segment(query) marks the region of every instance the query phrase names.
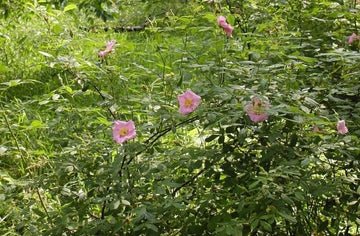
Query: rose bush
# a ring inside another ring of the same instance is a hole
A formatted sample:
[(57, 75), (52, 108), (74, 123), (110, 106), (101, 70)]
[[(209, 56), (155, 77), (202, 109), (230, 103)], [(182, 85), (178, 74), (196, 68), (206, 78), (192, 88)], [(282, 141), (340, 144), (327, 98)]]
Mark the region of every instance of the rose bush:
[(2, 3), (0, 33), (0, 123), (0, 183), (0, 233), (6, 235), (168, 235), (355, 235), (359, 234), (359, 130), (359, 52), (358, 39), (349, 43), (347, 36), (357, 32), (359, 6), (353, 1), (201, 1), (79, 1), (24, 1)]

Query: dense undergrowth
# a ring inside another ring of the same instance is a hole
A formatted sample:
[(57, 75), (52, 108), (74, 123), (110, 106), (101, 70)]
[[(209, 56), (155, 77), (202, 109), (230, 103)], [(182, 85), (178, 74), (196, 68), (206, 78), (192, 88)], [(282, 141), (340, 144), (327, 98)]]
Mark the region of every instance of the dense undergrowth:
[[(360, 33), (358, 26), (359, 3), (352, 1), (249, 0), (245, 1), (175, 1), (167, 3), (160, 1), (22, 1), (2, 2), (0, 29), (0, 168), (0, 234), (5, 235), (301, 235), (355, 235), (360, 233), (359, 141), (360, 109), (360, 40), (349, 43), (348, 36)], [(135, 121), (137, 137), (122, 144), (115, 143), (111, 134), (114, 120)], [(245, 109), (254, 96), (269, 101), (268, 120), (261, 122), (252, 122)], [(191, 114), (179, 114), (178, 96), (188, 89), (201, 96), (201, 103)], [(229, 38), (216, 22), (221, 14), (235, 28)], [(110, 40), (117, 40), (114, 50), (102, 58), (97, 55)], [(343, 135), (335, 128), (339, 120), (345, 120), (349, 132)], [(126, 27), (144, 25), (139, 31), (127, 31)]]

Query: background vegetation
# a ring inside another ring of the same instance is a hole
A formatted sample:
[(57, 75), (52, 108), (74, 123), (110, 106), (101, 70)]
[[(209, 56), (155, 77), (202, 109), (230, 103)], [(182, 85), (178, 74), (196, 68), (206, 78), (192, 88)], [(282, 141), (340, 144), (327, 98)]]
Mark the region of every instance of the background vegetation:
[[(0, 4), (0, 184), (0, 235), (293, 235), (360, 235), (359, 138), (360, 112), (360, 39), (349, 44), (347, 40), (352, 33), (358, 33), (360, 4), (353, 0), (224, 0), (219, 2), (182, 0), (166, 1), (126, 0), (37, 0), (2, 0)], [(271, 106), (268, 121), (253, 123), (243, 109), (254, 95), (269, 99)], [(113, 120), (133, 120), (136, 126), (137, 138), (122, 144), (114, 143), (112, 136)], [(202, 97), (200, 106), (191, 114), (180, 115), (177, 96), (189, 88)], [(232, 37), (228, 37), (216, 23), (219, 15), (225, 16), (234, 29)], [(115, 50), (101, 59), (97, 55), (110, 40), (116, 40)], [(337, 120), (345, 120), (349, 131), (345, 136), (336, 131)]]

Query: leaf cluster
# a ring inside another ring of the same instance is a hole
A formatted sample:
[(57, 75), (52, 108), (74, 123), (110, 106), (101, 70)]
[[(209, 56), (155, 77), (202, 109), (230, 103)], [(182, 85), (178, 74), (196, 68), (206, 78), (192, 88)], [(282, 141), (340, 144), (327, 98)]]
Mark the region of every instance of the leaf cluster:
[[(359, 41), (348, 45), (346, 37), (357, 32), (359, 4), (353, 1), (300, 1), (296, 0), (280, 1), (257, 0), (208, 2), (204, 1), (108, 1), (85, 0), (73, 1), (4, 1), (0, 25), (0, 167), (0, 233), (18, 235), (208, 235), (359, 235), (360, 218), (359, 157)], [(134, 120), (138, 137), (122, 145), (114, 144), (111, 135), (113, 120)], [(244, 108), (254, 95), (270, 100), (269, 120), (259, 123), (251, 122)], [(200, 106), (189, 116), (179, 115), (177, 96), (189, 88), (202, 97)], [(215, 21), (220, 14), (235, 28), (232, 37), (227, 37)], [(109, 40), (117, 40), (115, 50), (102, 59), (97, 56)], [(342, 136), (336, 132), (336, 122), (345, 119), (350, 133)], [(146, 27), (137, 32), (115, 31), (118, 27), (139, 25), (145, 21)]]

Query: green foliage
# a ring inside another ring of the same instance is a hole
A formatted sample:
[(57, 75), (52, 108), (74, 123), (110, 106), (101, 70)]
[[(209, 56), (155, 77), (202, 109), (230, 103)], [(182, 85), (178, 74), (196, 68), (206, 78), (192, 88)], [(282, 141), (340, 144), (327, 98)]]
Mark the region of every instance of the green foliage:
[[(294, 0), (282, 1), (258, 0), (209, 2), (205, 1), (126, 1), (2, 1), (0, 27), (0, 194), (0, 233), (4, 235), (306, 235), (359, 235), (360, 218), (359, 117), (360, 39), (349, 45), (346, 37), (359, 32), (357, 15), (360, 5), (354, 1), (304, 1)], [(254, 95), (269, 99), (270, 105), (268, 121), (253, 123), (244, 109)], [(111, 130), (114, 120), (132, 120), (136, 123), (137, 138), (122, 144), (114, 143)], [(186, 116), (179, 114), (177, 96), (189, 88), (202, 97), (200, 107)], [(234, 28), (233, 37), (227, 37), (215, 20), (222, 14)], [(101, 59), (98, 54), (110, 40), (116, 40), (115, 50)], [(345, 119), (350, 133), (342, 135), (336, 131), (336, 122)], [(127, 31), (130, 26), (141, 26), (140, 31)]]

